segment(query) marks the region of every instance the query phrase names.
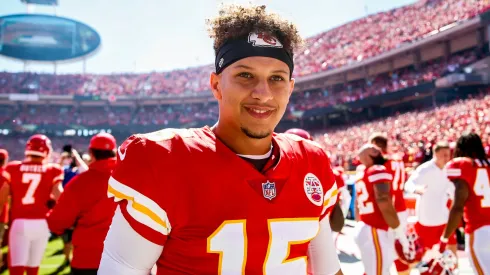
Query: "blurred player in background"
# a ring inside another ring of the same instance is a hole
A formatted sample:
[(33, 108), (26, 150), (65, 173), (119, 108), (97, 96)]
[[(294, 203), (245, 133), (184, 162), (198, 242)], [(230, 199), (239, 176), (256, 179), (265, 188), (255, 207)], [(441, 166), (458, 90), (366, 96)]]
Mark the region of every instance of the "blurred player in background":
[(339, 205), (343, 215), (344, 219), (347, 217), (352, 197), (345, 183), (344, 176), (344, 170), (343, 168), (339, 166), (340, 167), (334, 167), (333, 170), (337, 185), (337, 189), (339, 190), (338, 195), (338, 202), (337, 204)]
[[(438, 243), (446, 225), (449, 214), (449, 202), (453, 199), (454, 193), (454, 185), (448, 179), (444, 171), (445, 166), (451, 157), (450, 148), (448, 142), (439, 142), (433, 148), (433, 159), (420, 165), (413, 172), (405, 185), (405, 190), (419, 195), (416, 205), (416, 210), (417, 222), (415, 225), (415, 230), (425, 251), (430, 250)], [(456, 236), (452, 234), (448, 242), (448, 247), (456, 256), (457, 247)]]
[[(88, 167), (77, 151), (73, 147), (71, 144), (68, 144), (63, 147), (63, 151), (60, 158), (59, 163), (63, 168), (64, 174), (63, 184), (63, 189), (69, 181), (77, 175), (85, 171), (87, 171)], [(64, 246), (63, 248), (63, 252), (65, 256), (65, 261), (66, 265), (70, 265), (70, 260), (72, 248), (72, 237), (73, 229), (68, 227), (61, 235), (61, 240), (62, 238)]]
[[(391, 188), (393, 195), (393, 201), (402, 227), (405, 233), (407, 229), (408, 215), (404, 194), (404, 184), (406, 180), (406, 174), (403, 159), (393, 155), (389, 156), (389, 142), (387, 136), (381, 133), (374, 133), (369, 137), (369, 142), (381, 149), (381, 153), (386, 161), (384, 165), (386, 169), (392, 176), (392, 184)], [(400, 275), (408, 275), (409, 271), (409, 267), (397, 258), (396, 257), (395, 262), (397, 270)]]
[[(0, 216), (0, 248), (2, 247), (4, 235), (8, 225), (9, 219), (9, 204), (7, 200), (3, 206), (0, 205), (2, 208), (2, 212)], [(3, 171), (7, 163), (9, 158), (8, 151), (3, 149), (0, 149), (0, 188), (4, 185), (2, 184), (7, 184), (7, 180), (8, 176), (6, 171), (4, 177), (3, 175)], [(3, 255), (4, 254), (0, 254), (0, 268), (4, 267)]]
[[(230, 5), (222, 8), (216, 18), (208, 21), (216, 55), (215, 69), (210, 78), (210, 88), (218, 101), (219, 119), (215, 126), (195, 129), (168, 129), (148, 134), (135, 135), (126, 140), (118, 150), (118, 164), (109, 181), (109, 193), (120, 201), (104, 244), (104, 250), (98, 274), (147, 274), (156, 262), (158, 274), (235, 274), (306, 275), (308, 269), (311, 274), (341, 274), (335, 247), (331, 246), (331, 232), (327, 217), (336, 201), (336, 185), (329, 161), (323, 149), (315, 143), (293, 135), (272, 133), (284, 114), (294, 86), (293, 71), (293, 53), (303, 41), (294, 24), (265, 11), (265, 6), (250, 6)], [(330, 257), (334, 264), (325, 264)]]
[(392, 201), (393, 193), (391, 188), (393, 179), (392, 175), (385, 167), (386, 160), (380, 152), (378, 148), (371, 144), (367, 144), (360, 149), (358, 154), (360, 161), (365, 167), (362, 178), (358, 179), (356, 183), (357, 198), (357, 204), (359, 216), (359, 221), (356, 226), (356, 233), (355, 240), (360, 250), (362, 261), (367, 275), (385, 275), (390, 274), (390, 269), (395, 259), (394, 246), (394, 240), (389, 229), (392, 229), (396, 238), (402, 244), (404, 251), (408, 252), (408, 241), (405, 234), (405, 230), (400, 221)]
[(52, 151), (51, 141), (44, 135), (34, 135), (27, 141), (24, 160), (10, 162), (4, 170), (8, 182), (0, 188), (0, 205), (4, 205), (10, 194), (11, 198), (11, 216), (12, 222), (9, 234), (9, 270), (11, 275), (23, 275), (25, 271), (30, 275), (38, 274), (39, 269), (50, 234), (46, 220), (46, 215), (48, 211), (48, 201), (51, 197), (56, 201), (63, 190), (62, 186), (63, 172), (59, 165), (46, 162)]
[(112, 220), (116, 206), (113, 200), (107, 197), (108, 181), (112, 171), (116, 164), (116, 141), (114, 137), (107, 133), (100, 133), (91, 138), (89, 149), (89, 154), (94, 161), (89, 165), (89, 169), (85, 172), (81, 173), (70, 181), (66, 186), (56, 205), (48, 217), (48, 224), (51, 231), (57, 234), (63, 233), (66, 229), (74, 227), (73, 234), (73, 243), (74, 247), (71, 274), (76, 275), (96, 275), (103, 249), (103, 243)]
[[(337, 202), (332, 210), (332, 212), (329, 217), (329, 220), (331, 228), (334, 232), (340, 232), (344, 226), (345, 214), (343, 213), (338, 200)], [(289, 134), (293, 134), (301, 137), (307, 140), (313, 141), (313, 139), (309, 132), (305, 130), (297, 128), (293, 128), (286, 131), (285, 133)], [(332, 169), (335, 177), (337, 187), (338, 191), (339, 189), (345, 187), (344, 181), (340, 174), (338, 170)], [(337, 199), (339, 195), (337, 192)]]
[(449, 215), (447, 225), (440, 240), (440, 252), (444, 252), (451, 237), (459, 225), (463, 216), (465, 223), (466, 251), (470, 257), (470, 262), (475, 273), (479, 275), (490, 274), (490, 161), (487, 157), (480, 137), (475, 132), (461, 135), (457, 142), (454, 154), (455, 158), (446, 165), (446, 172), (449, 179), (453, 182), (455, 187), (454, 196), (454, 200)]

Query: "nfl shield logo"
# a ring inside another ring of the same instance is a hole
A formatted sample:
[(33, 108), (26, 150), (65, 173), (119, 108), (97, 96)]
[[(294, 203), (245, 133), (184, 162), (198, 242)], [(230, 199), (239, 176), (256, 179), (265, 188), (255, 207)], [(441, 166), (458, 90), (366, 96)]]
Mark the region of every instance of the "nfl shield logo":
[(263, 193), (264, 198), (271, 200), (276, 197), (276, 187), (275, 183), (267, 181), (266, 183), (262, 183), (262, 187)]

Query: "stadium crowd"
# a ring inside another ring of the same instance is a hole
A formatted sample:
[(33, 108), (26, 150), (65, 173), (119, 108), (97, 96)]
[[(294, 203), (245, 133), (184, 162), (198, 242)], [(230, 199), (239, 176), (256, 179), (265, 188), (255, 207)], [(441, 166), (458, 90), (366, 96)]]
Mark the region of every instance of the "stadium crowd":
[[(9, 106), (3, 106), (0, 115), (0, 123), (11, 122), (15, 125), (68, 125), (79, 124), (87, 126), (108, 125), (168, 125), (170, 121), (176, 121), (183, 124), (193, 121), (199, 122), (217, 118), (217, 105), (213, 103), (201, 103), (197, 104), (168, 105), (160, 106), (149, 106), (136, 108), (108, 106), (103, 107), (85, 106), (81, 107), (36, 105), (15, 107)], [(290, 102), (285, 118), (290, 119), (300, 118), (302, 114), (297, 112), (316, 108), (320, 108), (363, 99), (372, 96), (396, 91), (436, 79), (445, 73), (455, 71), (461, 67), (472, 63), (478, 59), (476, 52), (472, 49), (455, 55), (447, 60), (442, 59), (426, 63), (418, 71), (411, 67), (398, 70), (390, 74), (379, 75), (373, 78), (359, 80), (345, 84), (341, 84), (328, 89), (320, 89), (296, 93), (291, 97)]]
[[(307, 39), (307, 49), (295, 56), (295, 77), (302, 76), (344, 66), (370, 58), (403, 45), (421, 39), (445, 26), (467, 20), (488, 9), (490, 5), (484, 0), (422, 0), (414, 4), (375, 14), (359, 19)], [(118, 96), (123, 95), (148, 96), (152, 95), (189, 96), (202, 94), (208, 91), (209, 74), (214, 68), (210, 65), (186, 69), (141, 74), (83, 75), (60, 75), (29, 73), (0, 73), (0, 93), (16, 93), (21, 91), (52, 95), (69, 94), (84, 95), (88, 94), (95, 95), (106, 94)], [(438, 69), (444, 62), (437, 64), (429, 64), (424, 72), (402, 71), (392, 74), (396, 76), (392, 84), (389, 77), (371, 80), (371, 85), (366, 90), (371, 94), (377, 91), (389, 91), (397, 87), (410, 86), (414, 83), (433, 78), (432, 71), (437, 74)], [(353, 100), (366, 95), (348, 95), (355, 92), (355, 86), (353, 91), (346, 91), (342, 98)]]
[[(50, 136), (55, 149), (53, 155), (46, 136), (38, 135), (27, 138), (18, 131), (45, 125), (74, 126), (158, 125), (164, 128), (171, 123), (186, 124), (217, 120), (219, 116), (216, 103), (190, 103), (186, 104), (130, 107), (110, 106), (15, 105), (2, 107), (0, 113), (0, 125), (9, 124), (16, 130), (14, 134), (1, 136), (0, 147), (9, 149), (11, 160), (22, 159), (25, 152), (28, 167), (43, 166), (44, 158), (51, 156), (53, 162), (66, 165), (63, 171), (58, 165), (49, 165), (49, 179), (43, 178), (52, 190), (48, 197), (58, 201), (45, 223), (44, 231), (64, 235), (68, 229), (79, 226), (78, 232), (73, 234), (73, 246), (90, 261), (89, 265), (73, 260), (71, 266), (73, 274), (97, 274), (104, 241), (111, 243), (106, 234), (116, 208), (115, 203), (107, 198), (107, 190), (117, 198), (123, 196), (137, 205), (135, 197), (126, 196), (106, 183), (123, 185), (116, 178), (122, 177), (140, 180), (138, 170), (120, 169), (111, 175), (118, 155), (121, 168), (129, 145), (126, 141), (118, 150), (116, 140), (111, 134), (100, 134), (93, 136)], [(479, 95), (440, 106), (398, 114), (378, 120), (324, 130), (314, 135), (314, 139), (328, 152), (335, 165), (353, 171), (363, 158), (357, 155), (358, 149), (363, 148), (373, 132), (384, 132), (390, 142), (390, 151), (401, 158), (407, 165), (415, 166), (430, 158), (436, 143), (447, 140), (453, 150), (463, 131), (473, 131), (482, 137), (487, 154), (490, 158), (490, 88), (482, 89)], [(490, 6), (486, 0), (421, 0), (415, 4), (373, 15), (349, 23), (309, 39), (308, 48), (296, 57), (296, 76), (311, 74), (358, 62), (425, 37), (447, 25), (470, 19)], [(65, 94), (78, 95), (131, 95), (148, 96), (164, 94), (171, 95), (196, 95), (207, 91), (209, 66), (160, 73), (99, 75), (56, 75), (25, 73), (0, 73), (0, 93), (31, 93), (55, 95)], [(476, 61), (479, 57), (475, 51), (469, 50), (444, 59), (435, 60), (424, 64), (419, 68), (408, 67), (390, 73), (327, 88), (295, 93), (291, 99), (285, 119), (301, 118), (300, 112), (363, 99), (372, 96), (396, 91), (430, 81)], [(87, 152), (91, 159), (90, 167), (72, 180), (63, 193), (54, 185), (60, 185), (64, 174), (72, 164), (64, 163), (63, 158), (72, 158), (72, 154), (79, 156), (72, 148)], [(8, 184), (2, 187), (0, 207), (7, 202), (13, 175), (29, 175), (19, 163), (10, 164), (1, 175)], [(20, 265), (20, 261), (11, 265), (10, 274), (23, 274), (25, 268), (29, 274), (37, 274), (39, 267)], [(89, 225), (99, 219), (104, 209), (104, 231)], [(392, 185), (394, 171), (376, 175), (388, 177), (380, 184)], [(15, 232), (28, 227), (19, 223), (12, 224), (11, 231)], [(135, 150), (131, 149), (129, 156), (124, 163), (134, 163)], [(43, 201), (36, 199), (37, 207), (49, 211)], [(26, 253), (26, 249), (18, 248), (20, 253), (9, 247), (11, 255)], [(362, 162), (366, 170), (365, 181), (369, 181), (369, 164)], [(97, 185), (98, 192), (91, 192), (96, 188), (88, 188), (81, 183)], [(20, 219), (29, 220), (31, 213), (27, 210)], [(34, 219), (43, 220), (45, 215), (36, 214)], [(39, 246), (38, 257), (44, 253), (44, 247)], [(80, 241), (84, 239), (97, 239), (92, 243)], [(64, 144), (70, 144), (70, 149), (61, 149)], [(319, 206), (324, 207), (330, 199), (322, 205), (323, 193)], [(402, 227), (396, 218), (398, 224), (394, 230)], [(370, 233), (376, 239), (378, 233)], [(15, 181), (25, 183), (23, 178)], [(392, 201), (387, 201), (393, 209)], [(40, 228), (30, 226), (31, 230)], [(35, 181), (31, 178), (29, 184)]]
[(385, 118), (375, 121), (349, 126), (345, 128), (316, 135), (315, 140), (323, 145), (326, 150), (331, 153), (333, 161), (349, 170), (353, 170), (358, 163), (355, 157), (356, 150), (362, 146), (373, 131), (380, 131), (386, 133), (392, 142), (392, 152), (400, 155), (406, 164), (414, 166), (430, 158), (432, 145), (444, 140), (450, 142), (453, 147), (460, 134), (465, 131), (473, 131), (479, 134), (483, 140), (486, 152), (490, 158), (490, 96), (488, 88), (484, 93), (474, 98), (454, 102), (450, 104), (419, 111), (414, 111)]

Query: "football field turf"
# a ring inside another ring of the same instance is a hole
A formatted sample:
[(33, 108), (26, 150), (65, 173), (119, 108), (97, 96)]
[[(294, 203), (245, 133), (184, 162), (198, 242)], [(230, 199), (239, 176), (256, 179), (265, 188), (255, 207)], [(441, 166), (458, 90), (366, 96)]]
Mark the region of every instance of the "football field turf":
[[(64, 261), (64, 256), (62, 252), (63, 244), (62, 239), (58, 238), (49, 242), (41, 265), (39, 274), (44, 275), (53, 274), (51, 275), (60, 274), (70, 274), (70, 269), (66, 266), (62, 266)], [(5, 275), (10, 273), (8, 271), (4, 271), (1, 275)], [(6, 248), (4, 248), (3, 251), (4, 255), (6, 252)]]

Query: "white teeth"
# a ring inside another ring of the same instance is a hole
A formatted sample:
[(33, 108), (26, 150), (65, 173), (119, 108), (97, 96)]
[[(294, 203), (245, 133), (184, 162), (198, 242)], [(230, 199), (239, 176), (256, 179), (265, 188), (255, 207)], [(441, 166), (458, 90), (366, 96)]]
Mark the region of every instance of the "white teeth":
[(265, 110), (260, 110), (251, 108), (251, 110), (257, 113), (261, 113), (260, 114), (268, 112)]

